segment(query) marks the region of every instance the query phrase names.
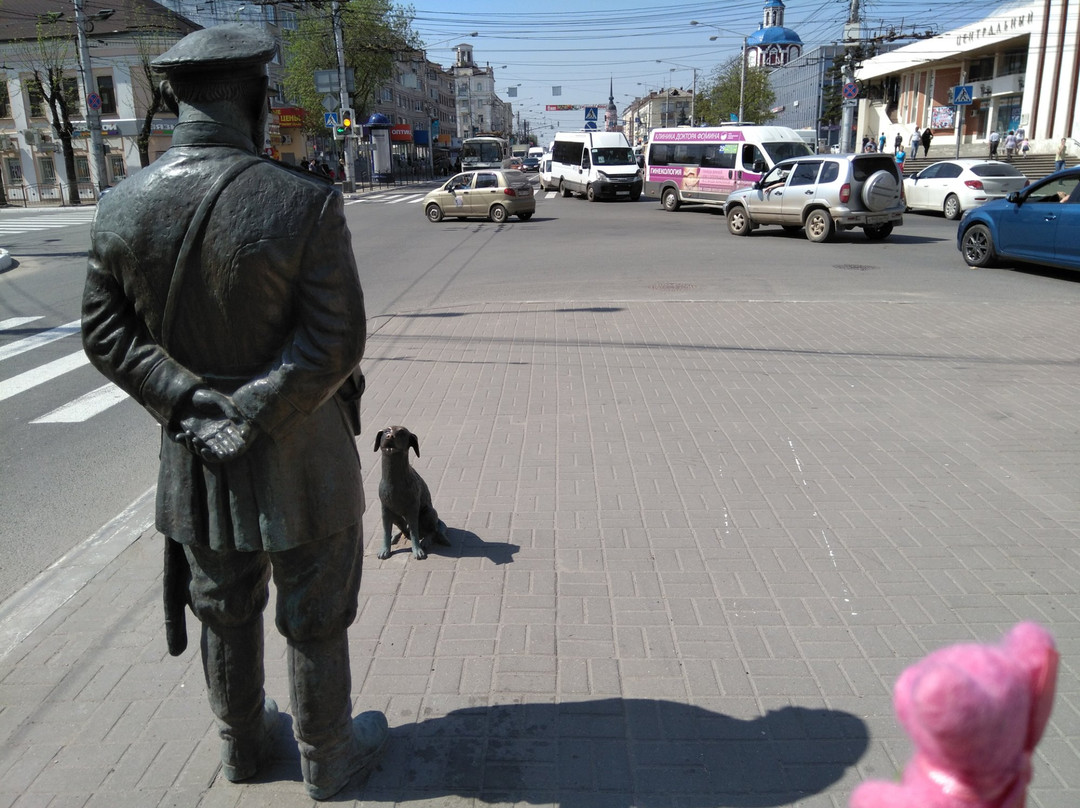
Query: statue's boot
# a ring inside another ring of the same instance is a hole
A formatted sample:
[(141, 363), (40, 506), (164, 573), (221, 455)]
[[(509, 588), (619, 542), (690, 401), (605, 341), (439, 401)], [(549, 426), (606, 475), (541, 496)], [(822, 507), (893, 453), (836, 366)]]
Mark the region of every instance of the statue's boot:
[(263, 693), (263, 624), (260, 616), (248, 624), (239, 626), (204, 626), (202, 633), (203, 664), (211, 708), (218, 720), (219, 734), (222, 740), (221, 758), (223, 775), (231, 782), (238, 782), (254, 776), (271, 751), (274, 733), (280, 719), (277, 704)]
[(288, 643), (288, 660), (295, 733), (300, 751), (302, 772), (308, 795), (317, 800), (325, 800), (340, 792), (356, 774), (370, 769), (379, 757), (389, 736), (387, 720), (381, 712), (373, 711), (351, 718), (351, 682), (347, 633), (343, 630), (331, 638)]

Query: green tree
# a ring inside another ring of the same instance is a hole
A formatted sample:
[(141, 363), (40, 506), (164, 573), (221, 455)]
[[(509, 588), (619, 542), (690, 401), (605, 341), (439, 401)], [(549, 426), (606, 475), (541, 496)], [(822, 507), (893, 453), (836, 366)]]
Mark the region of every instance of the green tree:
[[(709, 124), (716, 125), (736, 119), (738, 115), (742, 82), (741, 53), (717, 66), (698, 94), (696, 100), (696, 115), (699, 120)], [(762, 67), (747, 67), (745, 73), (745, 90), (743, 94), (743, 121), (761, 124), (773, 119), (776, 115), (770, 110), (775, 102), (775, 95), (769, 84), (768, 70)]]
[[(412, 9), (395, 6), (390, 0), (350, 0), (341, 3), (341, 24), (343, 35), (345, 66), (354, 70), (355, 88), (350, 95), (350, 103), (360, 122), (367, 119), (375, 92), (393, 75), (395, 59), (414, 58), (420, 45), (411, 29)], [(286, 95), (305, 110), (304, 128), (310, 134), (324, 134), (322, 97), (326, 94), (316, 91), (314, 76), (315, 71), (338, 69), (330, 3), (312, 4), (294, 32), (288, 33), (285, 42), (284, 88)]]

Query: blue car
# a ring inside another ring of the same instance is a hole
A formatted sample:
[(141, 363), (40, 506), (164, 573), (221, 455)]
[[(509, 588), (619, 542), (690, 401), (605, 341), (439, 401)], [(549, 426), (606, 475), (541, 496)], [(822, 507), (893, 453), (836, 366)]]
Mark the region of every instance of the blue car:
[(957, 245), (967, 263), (972, 266), (986, 267), (1001, 263), (1031, 263), (1066, 269), (1080, 270), (1080, 165), (1050, 175), (1021, 190), (966, 212), (958, 228)]

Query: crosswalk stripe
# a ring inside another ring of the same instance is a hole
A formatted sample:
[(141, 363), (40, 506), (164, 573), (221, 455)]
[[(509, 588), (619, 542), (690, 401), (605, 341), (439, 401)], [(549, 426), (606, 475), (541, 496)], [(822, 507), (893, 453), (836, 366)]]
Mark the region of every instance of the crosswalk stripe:
[(121, 389), (115, 385), (110, 383), (88, 393), (30, 422), (31, 424), (48, 423), (77, 423), (85, 421), (128, 398), (127, 394)]
[[(11, 343), (5, 346), (0, 347), (0, 361), (10, 358), (66, 337), (79, 333), (81, 324), (80, 319), (69, 323)], [(39, 318), (28, 318), (31, 320)]]
[(0, 331), (4, 331), (13, 330), (21, 326), (43, 318), (40, 314), (39, 316), (21, 317), (17, 317), (6, 320), (0, 321)]
[(0, 383), (0, 401), (5, 400), (89, 363), (89, 360), (84, 352), (79, 351), (13, 377)]

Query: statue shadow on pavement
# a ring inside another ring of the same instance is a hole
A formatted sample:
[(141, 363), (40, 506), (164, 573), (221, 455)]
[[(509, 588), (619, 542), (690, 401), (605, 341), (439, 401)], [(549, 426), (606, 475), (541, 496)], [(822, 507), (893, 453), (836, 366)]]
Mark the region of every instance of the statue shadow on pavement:
[[(394, 727), (384, 758), (368, 778), (355, 781), (334, 800), (362, 800), (364, 805), (428, 803), (451, 797), (506, 804), (558, 805), (562, 808), (631, 808), (644, 805), (683, 806), (690, 808), (751, 808), (788, 805), (826, 790), (862, 757), (868, 746), (868, 730), (861, 718), (839, 711), (789, 706), (750, 720), (737, 719), (701, 708), (664, 700), (611, 698), (559, 704), (524, 703), (465, 708), (415, 723)], [(300, 780), (298, 758), (273, 766), (279, 778)]]

